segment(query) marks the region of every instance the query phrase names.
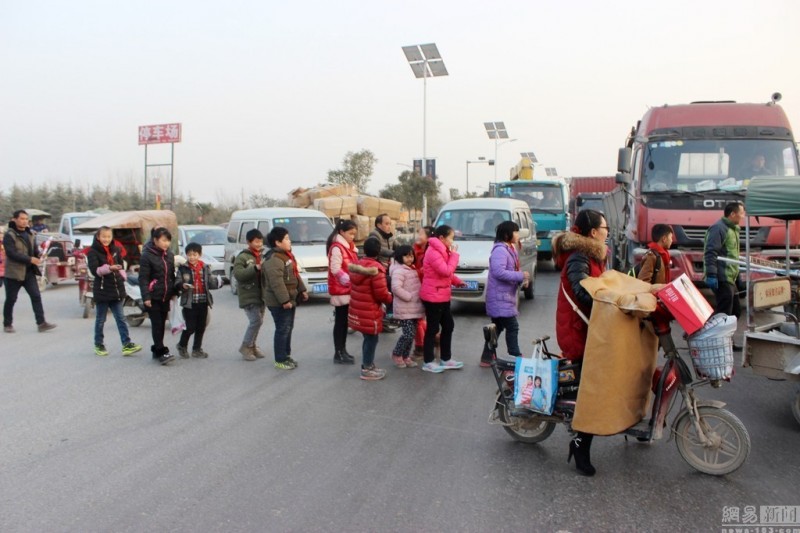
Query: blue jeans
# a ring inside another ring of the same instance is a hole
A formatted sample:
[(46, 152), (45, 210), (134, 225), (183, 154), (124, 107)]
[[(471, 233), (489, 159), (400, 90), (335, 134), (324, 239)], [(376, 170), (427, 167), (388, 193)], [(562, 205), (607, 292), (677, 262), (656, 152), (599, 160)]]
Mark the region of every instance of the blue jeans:
[(270, 306), (268, 308), (273, 318), (275, 325), (274, 341), (273, 345), (275, 362), (284, 362), (291, 354), (291, 338), (294, 325), (294, 321), (296, 308), (294, 306), (289, 309), (285, 309), (282, 307), (274, 307)]
[(95, 302), (96, 312), (94, 345), (104, 345), (104, 326), (106, 321), (108, 310), (110, 309), (116, 322), (117, 327), (123, 346), (130, 342), (129, 332), (126, 320), (124, 314), (122, 301), (118, 300), (109, 302)]
[(379, 335), (363, 334), (362, 353), (362, 368), (373, 366), (375, 353), (379, 338)]

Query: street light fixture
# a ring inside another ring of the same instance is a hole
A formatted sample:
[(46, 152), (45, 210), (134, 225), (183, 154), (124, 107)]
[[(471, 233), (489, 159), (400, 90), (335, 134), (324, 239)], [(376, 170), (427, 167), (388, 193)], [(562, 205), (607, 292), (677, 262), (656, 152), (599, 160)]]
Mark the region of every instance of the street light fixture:
[(556, 177), (558, 176), (557, 171), (555, 167), (546, 167), (545, 170), (546, 175), (552, 177)]
[(504, 144), (516, 141), (518, 139), (511, 139), (501, 143), (497, 143), (499, 139), (508, 139), (509, 135), (504, 123), (505, 122), (500, 121), (496, 122), (484, 122), (485, 129), (489, 138), (495, 141), (494, 178), (495, 184), (497, 181), (498, 153), (498, 147)]
[[(427, 113), (427, 77), (440, 77), (449, 75), (436, 45), (433, 42), (428, 44), (403, 46), (402, 49), (416, 78), (423, 78), (423, 155), (422, 164), (423, 174), (427, 175), (426, 155)], [(423, 225), (427, 225), (428, 221), (427, 204), (427, 197), (423, 192)]]
[(466, 194), (469, 195), (469, 165), (477, 163), (487, 163), (491, 164), (491, 162), (487, 161), (485, 157), (482, 156), (477, 158), (478, 159), (473, 161), (467, 160), (466, 163)]
[(522, 158), (528, 158), (531, 162), (533, 164), (539, 163), (534, 153), (532, 151), (530, 152), (521, 152), (520, 154)]

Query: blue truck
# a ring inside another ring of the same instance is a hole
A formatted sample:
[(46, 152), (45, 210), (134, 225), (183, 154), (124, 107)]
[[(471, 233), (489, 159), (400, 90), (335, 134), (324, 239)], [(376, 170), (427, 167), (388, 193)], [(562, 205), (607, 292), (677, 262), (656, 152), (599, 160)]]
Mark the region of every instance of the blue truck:
[(538, 242), (538, 258), (544, 260), (552, 260), (552, 238), (555, 234), (569, 229), (570, 222), (568, 213), (569, 201), (569, 187), (564, 179), (556, 176), (549, 176), (534, 179), (534, 169), (529, 159), (524, 158), (516, 166), (511, 169), (509, 181), (500, 182), (493, 186), (494, 196), (500, 198), (511, 198), (523, 200), (528, 204), (532, 217), (536, 224), (536, 234)]

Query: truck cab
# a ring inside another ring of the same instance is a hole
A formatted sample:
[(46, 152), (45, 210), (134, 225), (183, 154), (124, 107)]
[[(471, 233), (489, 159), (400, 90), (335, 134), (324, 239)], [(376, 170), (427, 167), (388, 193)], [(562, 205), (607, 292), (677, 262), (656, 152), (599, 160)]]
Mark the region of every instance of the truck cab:
[[(798, 153), (789, 122), (782, 108), (774, 100), (765, 104), (725, 102), (701, 102), (684, 105), (667, 105), (650, 109), (632, 130), (625, 148), (620, 149), (617, 181), (623, 185), (607, 198), (606, 207), (614, 253), (614, 266), (624, 271), (636, 263), (644, 252), (654, 224), (668, 224), (674, 229), (674, 245), (670, 251), (673, 276), (685, 272), (696, 284), (703, 281), (703, 249), (707, 228), (721, 218), (726, 203), (744, 200), (750, 179), (756, 176), (792, 176), (798, 174)], [(786, 240), (786, 225), (776, 219), (762, 218), (751, 225), (748, 236), (742, 231), (742, 242), (747, 237), (758, 256), (769, 257), (778, 256)], [(794, 221), (789, 227), (791, 243), (800, 241), (800, 226)]]
[(565, 179), (554, 176), (534, 179), (532, 167), (529, 160), (524, 158), (517, 166), (511, 169), (511, 180), (498, 183), (495, 187), (495, 196), (499, 198), (511, 198), (524, 201), (528, 206), (536, 226), (536, 236), (538, 244), (538, 259), (548, 260), (552, 259), (552, 238), (558, 233), (569, 229), (569, 219), (568, 215), (569, 197), (568, 188)]

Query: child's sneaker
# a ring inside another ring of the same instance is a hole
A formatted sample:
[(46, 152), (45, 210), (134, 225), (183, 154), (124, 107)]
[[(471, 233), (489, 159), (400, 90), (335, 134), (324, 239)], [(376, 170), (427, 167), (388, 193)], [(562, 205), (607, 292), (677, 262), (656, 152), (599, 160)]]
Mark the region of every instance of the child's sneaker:
[(286, 361), (293, 365), (296, 369), (299, 365), (298, 362), (291, 357), (292, 356), (287, 356), (287, 357)]
[(408, 366), (402, 356), (393, 355), (391, 356), (393, 364), (398, 368), (405, 368)]
[(423, 364), (422, 369), (423, 371), (435, 373), (440, 373), (444, 371), (443, 367), (435, 362), (425, 363)]
[(407, 357), (403, 359), (403, 360), (407, 368), (415, 368), (419, 365), (410, 357)]
[(130, 356), (142, 350), (141, 346), (132, 342), (129, 342), (122, 346), (122, 352), (123, 356)]
[(99, 356), (108, 356), (109, 354), (108, 350), (106, 349), (104, 345), (100, 344), (102, 345), (95, 345), (94, 350), (95, 354)]
[(446, 361), (442, 361), (440, 367), (444, 370), (459, 369), (463, 368), (464, 364), (462, 362), (451, 359)]
[(376, 368), (374, 364), (366, 368), (362, 367), (361, 372), (360, 378), (363, 380), (379, 380), (385, 378), (385, 370)]
[(276, 369), (287, 370), (292, 370), (296, 367), (289, 361), (287, 360), (283, 361), (275, 361), (274, 365)]
[(183, 346), (180, 344), (176, 344), (176, 348), (180, 357), (184, 359), (188, 359), (190, 357), (187, 346)]
[(191, 356), (195, 358), (204, 358), (202, 359), (208, 358), (209, 354), (200, 348), (198, 348), (192, 350)]

